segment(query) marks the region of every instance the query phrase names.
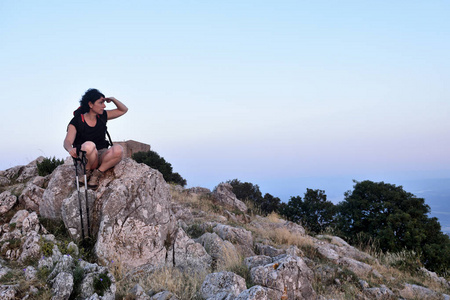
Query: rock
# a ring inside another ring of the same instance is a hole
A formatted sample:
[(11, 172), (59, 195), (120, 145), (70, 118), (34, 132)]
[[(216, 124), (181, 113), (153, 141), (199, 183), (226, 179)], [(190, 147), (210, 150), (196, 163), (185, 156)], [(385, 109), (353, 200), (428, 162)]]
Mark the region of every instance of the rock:
[(249, 289), (244, 291), (240, 294), (238, 296), (235, 300), (264, 300), (281, 299), (282, 295), (282, 293), (278, 291), (268, 288), (257, 285), (258, 286), (254, 286)]
[(68, 164), (64, 164), (58, 166), (53, 172), (50, 177), (50, 180), (47, 187), (44, 192), (42, 197), (42, 201), (39, 205), (39, 211), (41, 216), (46, 218), (55, 219), (61, 219), (61, 208), (63, 201), (71, 195), (72, 195), (74, 190), (76, 190), (75, 179), (75, 170), (73, 165)]
[(414, 284), (410, 284), (406, 283), (403, 289), (399, 291), (400, 296), (407, 299), (439, 299), (439, 294), (436, 292), (432, 290), (425, 287), (419, 286)]
[(266, 245), (261, 243), (257, 243), (256, 246), (256, 252), (260, 254), (260, 255), (264, 255), (272, 257), (278, 256), (284, 253), (285, 251), (281, 249), (278, 249), (269, 245)]
[[(199, 272), (206, 272), (210, 271), (212, 260), (211, 256), (210, 256), (202, 245), (189, 238), (182, 228), (179, 228), (175, 237), (173, 244), (173, 248), (169, 250), (168, 259), (166, 265), (170, 266), (174, 266), (183, 270), (187, 271), (189, 270)], [(169, 259), (173, 257), (173, 260)]]
[[(63, 200), (61, 207), (61, 217), (73, 240), (81, 240), (83, 235), (81, 226), (80, 209), (80, 204), (77, 191), (73, 191), (71, 196)], [(90, 231), (92, 236), (94, 231), (93, 224), (94, 216), (97, 212), (94, 209), (95, 198), (96, 196), (94, 191), (88, 189), (89, 211)], [(85, 198), (85, 192), (84, 187), (80, 189), (81, 208), (83, 215), (84, 236), (87, 237), (88, 235), (88, 225), (86, 205)]]
[(315, 243), (314, 246), (320, 254), (329, 260), (335, 263), (337, 263), (337, 262), (340, 257), (340, 256), (337, 251), (333, 249), (333, 245), (332, 247), (329, 243), (321, 242), (323, 243)]
[(171, 293), (172, 292), (167, 291), (163, 291), (156, 294), (149, 299), (154, 300), (178, 300), (180, 299)]
[(245, 258), (244, 261), (244, 262), (249, 269), (250, 270), (256, 267), (260, 266), (264, 266), (272, 263), (273, 261), (273, 259), (271, 257), (262, 255), (257, 255), (259, 256), (254, 256)]
[(243, 202), (236, 198), (236, 196), (232, 191), (232, 186), (228, 183), (220, 183), (216, 188), (213, 193), (214, 198), (219, 202), (224, 205), (234, 208), (235, 208), (243, 212), (247, 212), (247, 207)]
[[(114, 278), (110, 272), (108, 272), (106, 268), (100, 267), (96, 264), (88, 265), (88, 269), (84, 263), (85, 276), (82, 281), (80, 287), (80, 293), (79, 297), (82, 299), (87, 299), (97, 294), (97, 298), (93, 299), (114, 300), (115, 298), (116, 287)], [(95, 282), (97, 282), (97, 286), (99, 281), (104, 283), (100, 284), (102, 287), (101, 291), (95, 289)], [(111, 283), (107, 286), (106, 278), (104, 282), (103, 277), (105, 277), (106, 275)]]
[(450, 288), (450, 281), (447, 281), (444, 277), (440, 277), (434, 272), (432, 272), (423, 267), (422, 266), (419, 270), (426, 276), (437, 283), (438, 283), (446, 287)]
[(22, 203), (25, 207), (27, 209), (38, 212), (39, 210), (39, 205), (42, 201), (44, 192), (45, 190), (42, 188), (37, 186), (32, 183), (28, 183), (23, 191), (19, 197), (19, 203)]
[[(45, 159), (42, 155), (35, 160), (24, 166), (17, 166), (6, 170), (1, 172), (0, 176), (6, 178), (8, 181), (7, 185), (14, 183), (23, 183), (34, 177), (38, 176), (37, 163), (37, 162), (41, 162)], [(2, 183), (7, 181), (1, 180)]]
[(189, 193), (192, 193), (200, 195), (207, 195), (211, 194), (211, 193), (210, 189), (201, 187), (193, 187), (185, 190)]
[(343, 257), (338, 260), (338, 264), (343, 266), (347, 268), (354, 273), (359, 276), (365, 276), (373, 272), (373, 268), (369, 265), (351, 258), (345, 257)]
[(133, 297), (134, 300), (149, 300), (151, 299), (149, 295), (146, 294), (142, 287), (138, 284), (137, 284), (132, 288), (131, 289), (130, 288), (129, 295)]
[(316, 294), (312, 287), (313, 273), (301, 258), (287, 255), (282, 258), (269, 265), (256, 267), (251, 269), (251, 274), (253, 282), (264, 287), (268, 287), (281, 293), (287, 292), (288, 299), (314, 299)]
[(0, 279), (5, 275), (9, 273), (12, 270), (6, 266), (3, 266), (0, 260)]
[(164, 266), (169, 248), (173, 245), (177, 231), (176, 221), (170, 208), (171, 199), (168, 186), (165, 182), (161, 173), (143, 164), (139, 164), (131, 159), (124, 159), (114, 168), (110, 175), (101, 182), (96, 194), (101, 218), (98, 233), (98, 239), (94, 249), (100, 262), (106, 265), (110, 262), (120, 257), (126, 271), (137, 267), (146, 266), (153, 268)]
[(212, 229), (218, 236), (224, 240), (227, 240), (234, 244), (237, 250), (242, 253), (246, 257), (255, 255), (253, 248), (253, 237), (251, 232), (244, 229), (222, 224), (218, 224)]
[(33, 266), (27, 266), (25, 269), (25, 279), (28, 281), (32, 281), (36, 279), (37, 271)]
[(223, 270), (227, 266), (233, 264), (239, 263), (240, 259), (236, 249), (233, 244), (228, 241), (223, 240), (215, 233), (206, 233), (196, 240), (205, 248), (205, 249), (208, 254), (212, 257), (213, 265), (212, 263), (213, 270)]
[(37, 233), (39, 232), (41, 227), (40, 225), (38, 216), (36, 212), (33, 212), (29, 214), (22, 220), (21, 225), (21, 232), (24, 236), (25, 235), (31, 232), (35, 232)]
[(355, 248), (351, 246), (341, 238), (335, 236), (325, 235), (318, 235), (317, 238), (319, 239), (329, 241), (320, 243), (319, 244), (326, 249), (320, 249), (319, 245), (315, 245), (320, 253), (324, 255), (331, 254), (331, 256), (329, 259), (336, 261), (335, 255), (337, 254), (340, 257), (346, 257), (351, 258), (355, 260), (362, 261), (375, 261), (377, 260), (370, 255)]
[(20, 210), (16, 212), (16, 213), (11, 219), (9, 223), (10, 225), (15, 224), (15, 228), (20, 229), (22, 228), (23, 223), (24, 219), (28, 217), (29, 213), (27, 210)]
[(204, 299), (212, 300), (233, 299), (228, 296), (230, 295), (236, 297), (243, 291), (246, 289), (245, 280), (241, 277), (231, 272), (221, 272), (217, 273), (212, 273), (207, 275), (201, 287), (200, 292)]
[(22, 250), (20, 255), (18, 259), (20, 263), (21, 262), (24, 262), (27, 258), (38, 257), (40, 253), (41, 248), (39, 243), (40, 239), (40, 238), (39, 234), (35, 232), (31, 232), (26, 238), (25, 242), (22, 246)]
[(384, 299), (388, 300), (393, 298), (394, 296), (394, 294), (390, 289), (383, 285), (379, 286), (381, 287), (372, 288), (368, 288), (364, 289), (364, 293), (373, 299), (377, 299), (384, 300)]
[(17, 202), (17, 197), (13, 195), (12, 195), (10, 191), (5, 191), (0, 194), (0, 214), (4, 214), (12, 209)]
[(49, 276), (48, 275), (48, 280), (53, 280), (58, 274), (63, 272), (68, 273), (72, 273), (72, 269), (74, 268), (74, 259), (69, 255), (63, 255), (59, 261), (56, 264)]
[(288, 230), (291, 234), (301, 236), (305, 236), (306, 234), (306, 232), (304, 228), (300, 225), (296, 223), (289, 221), (284, 222), (286, 223), (274, 223), (276, 224), (280, 224)]
[(52, 300), (65, 300), (69, 299), (71, 292), (72, 294), (73, 286), (73, 276), (71, 273), (65, 272), (61, 272), (51, 281), (52, 287)]
[(33, 179), (32, 179), (31, 183), (36, 186), (42, 188), (44, 188), (47, 178), (47, 176), (45, 177), (39, 176), (37, 176)]
[(72, 254), (74, 256), (78, 256), (79, 254), (79, 250), (77, 245), (72, 241), (67, 245), (67, 248), (68, 252)]
[(0, 299), (5, 300), (15, 300), (16, 298), (16, 286), (12, 285), (0, 285)]
[(52, 270), (53, 268), (53, 261), (52, 257), (47, 257), (43, 256), (43, 258), (42, 256), (38, 262), (38, 269), (42, 269), (45, 268), (49, 270)]

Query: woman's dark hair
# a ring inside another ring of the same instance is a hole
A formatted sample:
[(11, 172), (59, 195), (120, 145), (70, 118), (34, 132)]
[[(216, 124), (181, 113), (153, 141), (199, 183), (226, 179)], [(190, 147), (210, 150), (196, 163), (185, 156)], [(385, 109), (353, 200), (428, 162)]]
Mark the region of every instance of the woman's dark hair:
[(99, 90), (90, 88), (92, 89), (88, 89), (82, 97), (80, 101), (80, 106), (74, 113), (74, 115), (83, 114), (90, 111), (89, 102), (93, 103), (97, 100), (102, 97), (104, 98), (105, 96)]

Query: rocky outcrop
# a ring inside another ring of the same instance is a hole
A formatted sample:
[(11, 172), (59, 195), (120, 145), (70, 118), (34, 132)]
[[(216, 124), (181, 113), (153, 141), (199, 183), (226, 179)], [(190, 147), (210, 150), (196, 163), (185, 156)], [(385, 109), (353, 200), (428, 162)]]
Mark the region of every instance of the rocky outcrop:
[[(350, 245), (340, 238), (331, 235), (309, 236), (301, 225), (278, 218), (245, 215), (247, 208), (235, 197), (229, 185), (221, 184), (213, 191), (199, 187), (185, 190), (181, 187), (168, 186), (159, 172), (131, 159), (125, 159), (103, 177), (97, 190), (88, 190), (89, 221), (93, 245), (91, 257), (95, 263), (90, 263), (82, 259), (86, 249), (78, 249), (77, 242), (83, 245), (81, 230), (80, 199), (85, 231), (87, 236), (87, 213), (84, 187), (77, 193), (72, 162), (69, 158), (66, 163), (58, 167), (51, 175), (44, 177), (37, 176), (36, 160), (28, 165), (0, 171), (0, 212), (4, 223), (0, 225), (0, 293), (0, 299), (36, 299), (40, 289), (46, 289), (53, 299), (116, 299), (119, 281), (112, 274), (119, 274), (122, 281), (137, 278), (128, 288), (127, 298), (146, 300), (179, 300), (188, 297), (182, 292), (176, 292), (167, 288), (155, 290), (146, 287), (147, 292), (135, 282), (145, 283), (146, 276), (157, 276), (169, 267), (192, 277), (195, 283), (185, 283), (196, 288), (196, 296), (211, 300), (311, 299), (351, 298), (364, 299), (450, 299), (445, 293), (450, 290), (450, 284), (446, 279), (423, 268), (419, 272), (425, 286), (403, 283), (391, 273), (385, 271), (378, 260)], [(61, 243), (40, 224), (39, 216), (63, 222), (73, 241)], [(6, 280), (18, 272), (13, 268), (20, 264), (20, 281), (26, 280), (30, 285), (24, 285)], [(325, 297), (319, 294), (330, 288)], [(37, 288), (30, 283), (41, 282)]]
[(243, 202), (236, 198), (236, 196), (232, 191), (232, 186), (228, 183), (220, 183), (213, 192), (213, 197), (220, 203), (225, 206), (226, 206), (240, 210), (242, 212), (246, 212), (247, 210), (247, 206)]
[(31, 162), (27, 165), (21, 166), (17, 166), (0, 172), (0, 186), (5, 186), (20, 183), (24, 183), (37, 176), (38, 176), (37, 162), (43, 162), (44, 157), (40, 156), (35, 160)]

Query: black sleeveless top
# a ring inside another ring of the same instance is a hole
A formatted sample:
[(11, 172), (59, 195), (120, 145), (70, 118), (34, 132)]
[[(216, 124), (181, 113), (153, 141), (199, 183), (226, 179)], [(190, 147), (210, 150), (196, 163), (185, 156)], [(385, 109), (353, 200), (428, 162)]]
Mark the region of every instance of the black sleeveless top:
[(102, 115), (98, 115), (97, 124), (93, 127), (90, 126), (85, 122), (83, 114), (76, 116), (70, 121), (69, 125), (71, 124), (75, 127), (77, 131), (73, 146), (77, 146), (81, 145), (87, 141), (93, 142), (98, 150), (108, 148), (109, 144), (105, 137), (107, 128), (106, 126), (107, 118), (107, 111), (105, 110)]

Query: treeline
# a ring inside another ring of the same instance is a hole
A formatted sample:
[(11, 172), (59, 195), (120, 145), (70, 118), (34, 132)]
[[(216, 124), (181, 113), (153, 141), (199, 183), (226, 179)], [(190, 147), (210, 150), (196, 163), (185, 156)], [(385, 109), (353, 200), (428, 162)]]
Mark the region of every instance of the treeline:
[(275, 212), (287, 219), (302, 225), (312, 234), (318, 234), (328, 231), (347, 240), (350, 244), (370, 244), (381, 251), (394, 253), (409, 249), (417, 253), (421, 262), (427, 269), (442, 274), (448, 273), (450, 266), (450, 237), (441, 231), (441, 226), (437, 218), (428, 216), (430, 209), (425, 200), (405, 191), (401, 186), (380, 182), (364, 181), (360, 182), (354, 181), (353, 190), (344, 193), (344, 200), (336, 205), (328, 201), (324, 190), (307, 189), (303, 197), (293, 195), (287, 203), (283, 203), (280, 199), (267, 193), (263, 197), (258, 185), (233, 179), (228, 181), (233, 187), (233, 191), (238, 199), (251, 202), (263, 214)]

